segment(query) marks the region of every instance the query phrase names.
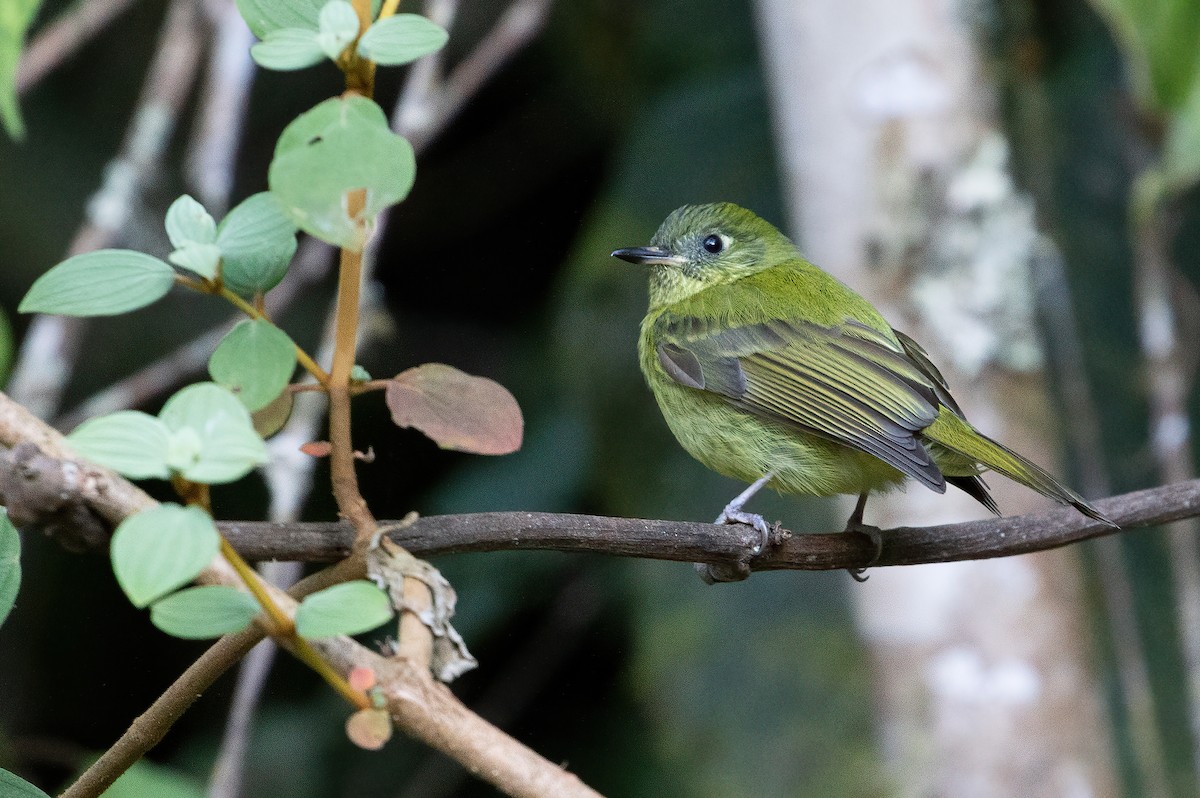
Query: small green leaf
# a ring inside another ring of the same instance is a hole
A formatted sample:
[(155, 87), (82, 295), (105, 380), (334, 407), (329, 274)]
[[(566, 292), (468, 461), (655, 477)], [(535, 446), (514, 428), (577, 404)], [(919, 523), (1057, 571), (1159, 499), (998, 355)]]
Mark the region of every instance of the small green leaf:
[(277, 398), (288, 384), (296, 366), (295, 346), (287, 334), (266, 320), (242, 320), (230, 331), (217, 347), (209, 361), (209, 371), (215, 382), (233, 392), (251, 412), (261, 409)]
[(1200, 76), (1192, 82), (1191, 91), (1183, 105), (1169, 116), (1163, 148), (1163, 168), (1167, 182), (1178, 191), (1186, 190), (1200, 179)]
[(359, 40), (358, 49), (359, 54), (382, 65), (397, 66), (407, 64), (442, 48), (448, 40), (448, 32), (423, 16), (406, 13), (376, 21)]
[(250, 196), (231, 211), (218, 227), (217, 242), (222, 254), (221, 276), (225, 286), (244, 297), (268, 291), (281, 281), (297, 248), (296, 226), (290, 219), (277, 198), (268, 191)]
[(207, 279), (212, 279), (216, 276), (220, 263), (220, 248), (214, 244), (200, 244), (188, 242), (175, 250), (168, 256), (168, 260), (173, 264)]
[(344, 0), (329, 0), (321, 10), (319, 17), (319, 31), (316, 40), (325, 54), (331, 59), (336, 60), (345, 48), (359, 35), (359, 19), (352, 5)]
[(294, 402), (294, 394), (289, 391), (284, 391), (264, 407), (254, 412), (252, 418), (256, 432), (263, 438), (269, 437), (281, 430), (290, 418)]
[(36, 280), (20, 304), (19, 311), (29, 313), (49, 313), (73, 316), (95, 316), (116, 315), (146, 306), (165, 296), (174, 284), (175, 272), (166, 262), (136, 251), (109, 249), (76, 255), (58, 264)]
[(91, 419), (82, 424), (67, 436), (72, 448), (85, 458), (112, 469), (130, 479), (165, 478), (170, 477), (167, 461), (170, 432), (158, 418), (139, 411), (119, 411), (112, 414)]
[(1197, 68), (1200, 63), (1200, 5), (1191, 0), (1092, 0), (1092, 4), (1108, 22), (1127, 62), (1136, 88), (1143, 101), (1162, 111), (1176, 109), (1183, 104), (1198, 74)]
[(370, 381), (371, 377), (368, 371), (363, 367), (361, 365), (355, 364), (352, 368), (349, 376), (351, 381), (360, 383)]
[(35, 17), (42, 0), (4, 0), (0, 5), (0, 120), (11, 137), (18, 140), (24, 138), (24, 127), (17, 100), (15, 83), (17, 70), (26, 33)]
[(21, 570), (20, 555), (21, 543), (19, 533), (8, 518), (6, 509), (0, 506), (0, 625), (2, 625), (14, 605), (21, 581)]
[(370, 581), (357, 580), (336, 585), (308, 596), (301, 602), (295, 617), (297, 633), (306, 638), (319, 638), (340, 635), (352, 635), (371, 630), (390, 620), (394, 613), (388, 596)]
[(111, 560), (118, 583), (134, 605), (141, 608), (194, 579), (218, 552), (219, 536), (210, 516), (197, 507), (183, 507), (177, 504), (163, 504), (126, 518), (116, 529), (110, 547)]
[(389, 381), (385, 391), (386, 401), (394, 423), (402, 427), (413, 427), (432, 439), (442, 448), (489, 455), (508, 454), (520, 448), (523, 436), (523, 416), (515, 399), (504, 387), (489, 379), (470, 375), (445, 364), (429, 363), (406, 370)]
[[(362, 96), (327, 99), (289, 124), (278, 141), (268, 177), (271, 192), (280, 200), (286, 213), (299, 228), (327, 242), (353, 250), (361, 250), (377, 213), (407, 196), (415, 176), (415, 161), (411, 144), (391, 131), (381, 107)], [(359, 189), (366, 190), (365, 208), (352, 219), (347, 209), (347, 193)]]
[[(319, 15), (328, 0), (288, 0), (284, 3), (279, 0), (237, 0), (236, 5), (243, 18), (256, 37), (263, 39), (272, 31), (287, 28), (301, 28), (317, 32)], [(371, 0), (371, 19), (377, 17), (383, 0)]]
[(11, 327), (6, 315), (0, 307), (0, 387), (2, 387), (7, 379), (12, 362), (13, 352), (13, 340)]
[(200, 203), (188, 195), (182, 195), (171, 204), (166, 213), (165, 226), (171, 244), (176, 248), (182, 248), (186, 244), (214, 244), (216, 239), (216, 226), (213, 219)]
[(246, 628), (260, 611), (260, 606), (253, 597), (234, 588), (221, 585), (212, 585), (188, 588), (172, 594), (154, 603), (151, 607), (151, 621), (159, 629), (174, 636), (186, 639), (205, 639), (238, 632)]
[(260, 42), (251, 47), (251, 55), (254, 61), (264, 68), (280, 71), (293, 71), (309, 67), (325, 59), (325, 54), (316, 32), (297, 28), (286, 28), (271, 32)]
[(229, 390), (213, 383), (201, 383), (185, 387), (168, 400), (158, 416), (174, 434), (169, 462), (184, 478), (196, 482), (211, 484), (231, 482), (239, 479), (267, 459), (265, 445), (254, 429), (248, 410)]
[(0, 768), (0, 795), (4, 798), (50, 798), (47, 794), (25, 780), (6, 770)]

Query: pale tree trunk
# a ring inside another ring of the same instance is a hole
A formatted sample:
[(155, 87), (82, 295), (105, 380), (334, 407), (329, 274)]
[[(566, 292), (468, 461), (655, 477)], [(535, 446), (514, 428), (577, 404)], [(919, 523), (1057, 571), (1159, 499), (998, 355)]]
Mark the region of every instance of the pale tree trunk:
[[(971, 13), (987, 13), (987, 4), (932, 0), (758, 0), (763, 62), (770, 86), (790, 217), (785, 222), (809, 257), (875, 302), (894, 325), (925, 344), (975, 425), (1052, 469), (1057, 441), (1033, 320), (1031, 267), (1049, 244), (1037, 232), (1032, 207), (1011, 180), (995, 90), (984, 71)], [(873, 660), (882, 751), (899, 794), (951, 796), (1105, 796), (1117, 793), (1108, 722), (1089, 658), (1093, 651), (1083, 616), (1076, 552), (1059, 552), (963, 564), (880, 569), (852, 590), (860, 625)], [(982, 508), (952, 487), (943, 497), (914, 485), (907, 493), (871, 499), (866, 520), (881, 525), (939, 523), (979, 516)], [(1041, 497), (996, 475), (988, 480), (1004, 512), (1021, 513), (1046, 503)]]

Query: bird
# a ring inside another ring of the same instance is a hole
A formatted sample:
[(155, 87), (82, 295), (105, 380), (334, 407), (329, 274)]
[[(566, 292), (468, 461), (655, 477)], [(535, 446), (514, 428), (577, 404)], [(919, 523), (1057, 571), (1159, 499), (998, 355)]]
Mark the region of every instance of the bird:
[(994, 471), (1109, 526), (1117, 524), (1041, 467), (971, 426), (927, 352), (909, 336), (892, 328), (876, 308), (856, 292), (803, 257), (797, 247), (772, 224), (734, 203), (686, 205), (670, 213), (647, 246), (616, 249), (611, 256), (649, 267), (649, 301), (638, 339), (639, 366), (671, 432), (689, 454), (713, 471), (751, 485), (725, 506), (715, 523), (747, 523), (763, 534), (759, 551), (767, 545), (770, 528), (762, 517), (742, 508), (765, 485), (782, 494), (817, 496), (848, 494), (859, 497), (845, 529), (870, 535), (878, 558), (882, 545), (878, 530), (862, 523), (868, 495), (896, 488), (909, 478), (940, 494), (953, 484), (996, 515), (1001, 514), (981, 474)]

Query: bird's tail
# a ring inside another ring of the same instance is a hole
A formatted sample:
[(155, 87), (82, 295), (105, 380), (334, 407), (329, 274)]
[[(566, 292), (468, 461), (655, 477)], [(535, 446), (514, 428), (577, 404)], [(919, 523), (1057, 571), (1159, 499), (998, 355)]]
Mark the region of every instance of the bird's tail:
[(1073, 506), (1086, 516), (1114, 527), (1118, 526), (1082, 497), (1059, 482), (1042, 468), (1008, 448), (980, 433), (959, 417), (944, 409), (934, 423), (922, 431), (922, 436), (948, 450), (1005, 476), (1061, 503)]

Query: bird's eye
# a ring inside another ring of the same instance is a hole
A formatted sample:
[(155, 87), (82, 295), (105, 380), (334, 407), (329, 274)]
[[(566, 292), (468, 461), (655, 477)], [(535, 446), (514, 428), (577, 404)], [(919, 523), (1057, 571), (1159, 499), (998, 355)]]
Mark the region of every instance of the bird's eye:
[(724, 242), (720, 236), (715, 234), (710, 234), (703, 240), (702, 245), (705, 250), (711, 254), (716, 254), (721, 252), (724, 248)]

